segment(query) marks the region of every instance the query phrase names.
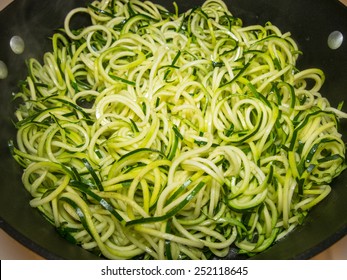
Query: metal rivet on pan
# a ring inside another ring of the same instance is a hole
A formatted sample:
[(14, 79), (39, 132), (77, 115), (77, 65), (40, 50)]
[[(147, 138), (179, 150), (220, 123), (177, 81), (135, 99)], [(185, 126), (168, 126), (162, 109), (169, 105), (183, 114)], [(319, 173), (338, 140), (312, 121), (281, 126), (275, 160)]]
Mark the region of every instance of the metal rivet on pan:
[(13, 36), (10, 41), (10, 46), (12, 50), (15, 54), (19, 54), (23, 53), (25, 46), (24, 41), (21, 37), (16, 35), (17, 36)]
[(342, 45), (343, 39), (343, 34), (339, 31), (334, 31), (329, 34), (327, 42), (329, 47), (330, 48), (334, 50), (337, 49)]
[(4, 79), (7, 78), (8, 74), (8, 70), (6, 64), (2, 61), (0, 59), (0, 79)]

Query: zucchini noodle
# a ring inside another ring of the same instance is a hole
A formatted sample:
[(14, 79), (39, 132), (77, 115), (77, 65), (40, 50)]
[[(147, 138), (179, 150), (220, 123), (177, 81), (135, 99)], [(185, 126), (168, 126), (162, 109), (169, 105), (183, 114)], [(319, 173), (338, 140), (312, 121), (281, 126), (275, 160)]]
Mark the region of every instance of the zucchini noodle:
[[(101, 0), (68, 12), (63, 27), (52, 35), (52, 51), (44, 53), (42, 63), (33, 58), (28, 60), (28, 75), (14, 98), (21, 101), (15, 112), (17, 133), (16, 141), (9, 142), (13, 156), (24, 169), (22, 182), (33, 198), (29, 204), (41, 211), (63, 237), (105, 258), (112, 259), (205, 259), (229, 257), (230, 247), (242, 254), (252, 255), (264, 251), (302, 223), (309, 210), (325, 198), (331, 190), (330, 182), (345, 169), (345, 145), (338, 130), (339, 120), (347, 117), (341, 106), (333, 108), (319, 92), (324, 82), (324, 73), (318, 69), (299, 70), (295, 64), (301, 53), (289, 32), (283, 33), (273, 24), (243, 26), (241, 19), (234, 17), (222, 0), (208, 0), (201, 6), (181, 13), (174, 3), (175, 13), (149, 1), (127, 0)], [(77, 29), (71, 29), (71, 20), (85, 13), (90, 17), (90, 25)]]

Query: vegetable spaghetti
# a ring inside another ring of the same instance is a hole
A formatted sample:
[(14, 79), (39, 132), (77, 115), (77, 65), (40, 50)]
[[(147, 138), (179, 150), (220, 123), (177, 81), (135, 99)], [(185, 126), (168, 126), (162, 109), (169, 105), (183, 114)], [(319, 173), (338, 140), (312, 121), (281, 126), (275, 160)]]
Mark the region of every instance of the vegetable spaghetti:
[[(316, 68), (300, 70), (296, 67), (297, 58), (301, 53), (290, 33), (283, 33), (273, 24), (243, 26), (241, 19), (234, 17), (222, 0), (208, 0), (201, 6), (182, 13), (174, 2), (174, 12), (148, 1), (128, 0), (109, 1), (103, 0), (73, 10), (66, 16), (64, 27), (52, 35), (52, 51), (44, 54), (42, 63), (35, 59), (28, 60), (28, 76), (14, 97), (22, 101), (16, 112), (17, 139), (9, 143), (13, 156), (24, 169), (22, 182), (32, 197), (30, 205), (38, 209), (66, 239), (108, 259), (205, 259), (226, 257), (231, 247), (237, 248), (238, 253), (252, 255), (263, 251), (297, 227), (311, 209), (329, 194), (331, 181), (345, 169), (345, 145), (338, 130), (339, 119), (347, 117), (342, 110), (342, 103), (335, 109), (319, 92), (324, 82), (324, 73)], [(90, 26), (72, 30), (70, 22), (80, 13), (90, 15)]]

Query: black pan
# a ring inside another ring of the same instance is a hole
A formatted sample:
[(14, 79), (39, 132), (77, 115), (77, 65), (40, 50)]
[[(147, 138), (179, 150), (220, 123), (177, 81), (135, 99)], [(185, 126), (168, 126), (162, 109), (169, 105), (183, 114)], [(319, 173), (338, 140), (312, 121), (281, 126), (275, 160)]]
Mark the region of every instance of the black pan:
[[(42, 216), (28, 205), (30, 197), (22, 186), (21, 179), (21, 169), (11, 157), (7, 144), (8, 140), (14, 138), (15, 132), (11, 119), (13, 110), (11, 103), (11, 93), (16, 90), (17, 82), (25, 77), (25, 59), (32, 56), (40, 59), (44, 51), (50, 48), (49, 37), (57, 27), (61, 27), (66, 13), (75, 6), (85, 5), (85, 1), (71, 1), (65, 0), (46, 1), (23, 0), (15, 1), (0, 13), (0, 58), (8, 67), (8, 77), (0, 81), (0, 140), (0, 225), (7, 233), (26, 246), (47, 259), (96, 259), (96, 256), (64, 240)], [(258, 23), (263, 24), (269, 20), (283, 31), (290, 31), (304, 54), (299, 61), (299, 69), (317, 67), (323, 69), (326, 75), (326, 82), (321, 91), (331, 102), (334, 107), (341, 101), (347, 99), (347, 8), (335, 0), (226, 0), (234, 15), (242, 18), (245, 25)], [(347, 234), (347, 170), (333, 182), (333, 190), (329, 197), (311, 211), (303, 225), (266, 251), (252, 258), (257, 259), (307, 259), (322, 251)], [(335, 30), (340, 31), (346, 38), (339, 49), (333, 50), (328, 47), (327, 42), (328, 35)], [(18, 55), (11, 51), (9, 41), (13, 35), (20, 35), (25, 41), (25, 51)], [(202, 3), (202, 1), (176, 0), (182, 12), (186, 9)], [(347, 123), (345, 119), (340, 125), (346, 143)], [(161, 4), (171, 8), (173, 0), (160, 0)], [(343, 108), (347, 112), (347, 105)]]

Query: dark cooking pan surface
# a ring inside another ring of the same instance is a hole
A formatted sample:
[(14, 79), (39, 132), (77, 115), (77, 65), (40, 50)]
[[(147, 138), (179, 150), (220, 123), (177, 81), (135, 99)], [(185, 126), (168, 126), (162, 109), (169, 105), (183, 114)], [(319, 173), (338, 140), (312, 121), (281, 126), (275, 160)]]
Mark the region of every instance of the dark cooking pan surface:
[[(11, 93), (16, 90), (17, 81), (25, 78), (26, 69), (25, 59), (33, 56), (39, 59), (45, 50), (51, 48), (48, 38), (56, 28), (61, 27), (66, 13), (75, 6), (84, 6), (86, 1), (37, 1), (23, 0), (16, 1), (0, 13), (0, 59), (8, 66), (9, 78), (0, 81), (0, 172), (2, 181), (0, 185), (0, 226), (16, 239), (45, 258), (54, 259), (92, 259), (97, 257), (86, 251), (69, 243), (59, 236), (37, 211), (31, 208), (28, 204), (30, 197), (22, 186), (20, 168), (10, 155), (7, 145), (8, 140), (14, 137), (15, 133), (12, 123)], [(322, 1), (310, 0), (257, 0), (232, 0), (227, 2), (234, 15), (243, 19), (244, 25), (263, 24), (269, 20), (283, 31), (290, 31), (303, 52), (297, 68), (317, 67), (323, 69), (326, 75), (326, 81), (321, 93), (329, 98), (334, 107), (342, 100), (347, 101), (347, 10), (339, 1), (329, 0)], [(303, 226), (298, 228), (283, 240), (268, 250), (254, 257), (254, 259), (302, 259), (309, 258), (331, 245), (347, 233), (347, 171), (333, 182), (333, 190), (329, 197), (311, 211)], [(327, 36), (336, 29), (346, 36), (340, 49), (332, 50), (327, 46)], [(14, 34), (23, 37), (26, 46), (23, 54), (15, 55), (9, 47), (9, 40)], [(204, 1), (176, 1), (182, 12), (191, 6), (200, 4)], [(347, 124), (345, 119), (341, 124), (341, 131), (347, 132)], [(172, 7), (172, 0), (159, 2), (168, 7)]]

